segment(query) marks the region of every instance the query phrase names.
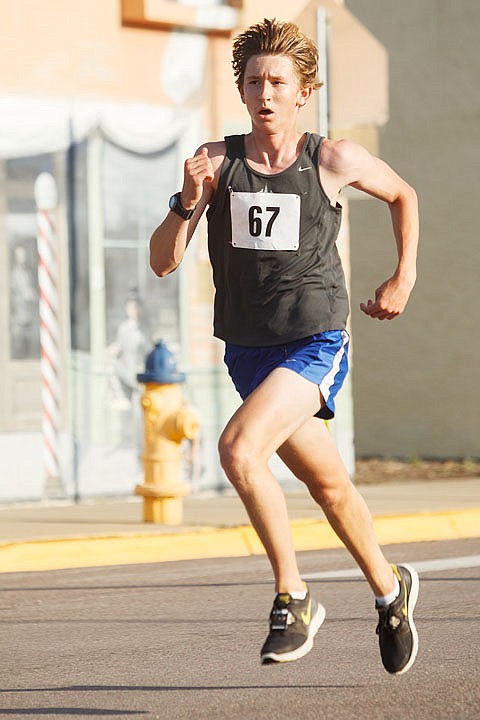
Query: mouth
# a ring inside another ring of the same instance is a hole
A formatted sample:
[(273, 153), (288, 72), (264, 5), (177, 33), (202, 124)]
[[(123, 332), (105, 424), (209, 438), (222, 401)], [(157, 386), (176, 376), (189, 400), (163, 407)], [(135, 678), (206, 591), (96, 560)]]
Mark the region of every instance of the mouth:
[(271, 109), (267, 108), (262, 108), (259, 112), (260, 115), (264, 117), (271, 115), (273, 112)]

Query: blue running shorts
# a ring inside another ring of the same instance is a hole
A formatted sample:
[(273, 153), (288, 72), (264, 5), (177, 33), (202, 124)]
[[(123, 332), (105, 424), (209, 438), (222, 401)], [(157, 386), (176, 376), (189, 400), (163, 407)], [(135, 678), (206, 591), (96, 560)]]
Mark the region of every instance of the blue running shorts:
[(270, 347), (249, 347), (226, 343), (224, 360), (236, 389), (244, 401), (274, 369), (281, 367), (290, 369), (312, 382), (318, 385), (326, 404), (316, 414), (316, 418), (333, 419), (335, 412), (335, 397), (342, 385), (348, 371), (348, 358), (349, 336), (346, 330), (325, 331), (325, 332), (284, 344)]

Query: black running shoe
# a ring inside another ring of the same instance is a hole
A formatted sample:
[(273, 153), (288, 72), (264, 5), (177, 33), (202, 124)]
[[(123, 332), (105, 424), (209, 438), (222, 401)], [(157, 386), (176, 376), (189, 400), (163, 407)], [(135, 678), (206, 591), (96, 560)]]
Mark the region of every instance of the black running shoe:
[(404, 564), (399, 566), (391, 565), (400, 585), (400, 592), (398, 597), (390, 604), (384, 607), (376, 605), (379, 616), (379, 622), (376, 631), (379, 636), (379, 642), (382, 661), (385, 668), (390, 674), (402, 674), (408, 671), (415, 661), (418, 649), (418, 637), (413, 618), (413, 613), (418, 596), (419, 588), (419, 580), (417, 572), (408, 565)]
[(276, 596), (270, 616), (270, 631), (261, 651), (261, 660), (264, 664), (274, 662), (287, 662), (301, 658), (312, 649), (314, 637), (325, 618), (325, 610), (323, 606), (315, 601), (307, 590), (306, 598), (302, 600), (293, 599), (289, 593), (281, 593)]

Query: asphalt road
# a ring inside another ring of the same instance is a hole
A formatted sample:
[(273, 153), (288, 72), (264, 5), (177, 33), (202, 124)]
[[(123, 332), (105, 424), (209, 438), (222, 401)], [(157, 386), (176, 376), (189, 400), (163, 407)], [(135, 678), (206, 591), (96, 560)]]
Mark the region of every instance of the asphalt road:
[(311, 588), (327, 608), (327, 619), (310, 654), (296, 663), (260, 666), (259, 651), (267, 630), (267, 620), (273, 595), (267, 559), (258, 557), (1, 575), (0, 580), (0, 718), (127, 718), (269, 720), (280, 717), (292, 720), (323, 719), (476, 719), (480, 717), (480, 644), (479, 640), (480, 540), (395, 545), (387, 549), (390, 560), (417, 563), (438, 559), (450, 559), (433, 569), (419, 570), (422, 584), (415, 617), (421, 644), (416, 664), (406, 676), (390, 677), (381, 666), (375, 632), (376, 619), (370, 592), (363, 579), (327, 573), (355, 567), (344, 550), (300, 554), (300, 562), (304, 575), (328, 574), (322, 579), (312, 579)]

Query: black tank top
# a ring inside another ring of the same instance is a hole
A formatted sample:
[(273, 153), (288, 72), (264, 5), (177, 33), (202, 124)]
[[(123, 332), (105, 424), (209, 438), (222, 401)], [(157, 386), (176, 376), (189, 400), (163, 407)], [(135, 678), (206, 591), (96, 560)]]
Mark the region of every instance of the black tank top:
[(333, 207), (320, 182), (318, 171), (318, 154), (323, 138), (315, 134), (307, 134), (303, 149), (293, 165), (278, 174), (268, 175), (252, 170), (245, 158), (244, 135), (225, 137), (226, 152), (216, 193), (207, 213), (208, 227), (208, 245), (215, 287), (214, 318), (214, 335), (228, 342), (244, 346), (271, 346), (285, 343), (325, 331), (345, 329), (348, 313), (348, 300), (343, 271), (336, 244), (341, 221), (341, 205)]

